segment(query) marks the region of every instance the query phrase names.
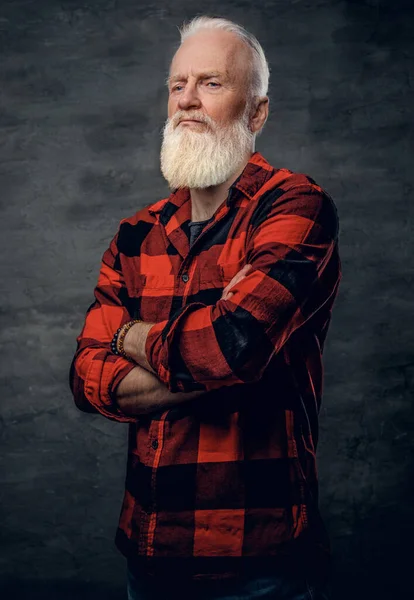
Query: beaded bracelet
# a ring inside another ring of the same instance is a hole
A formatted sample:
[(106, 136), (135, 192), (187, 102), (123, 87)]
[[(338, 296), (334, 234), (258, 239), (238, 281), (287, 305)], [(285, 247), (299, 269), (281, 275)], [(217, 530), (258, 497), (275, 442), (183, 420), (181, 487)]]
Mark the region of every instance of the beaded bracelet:
[(119, 328), (115, 333), (111, 342), (111, 349), (113, 353), (119, 356), (129, 359), (129, 357), (126, 353), (124, 349), (124, 343), (125, 337), (130, 328), (137, 323), (143, 322), (137, 318), (126, 323)]

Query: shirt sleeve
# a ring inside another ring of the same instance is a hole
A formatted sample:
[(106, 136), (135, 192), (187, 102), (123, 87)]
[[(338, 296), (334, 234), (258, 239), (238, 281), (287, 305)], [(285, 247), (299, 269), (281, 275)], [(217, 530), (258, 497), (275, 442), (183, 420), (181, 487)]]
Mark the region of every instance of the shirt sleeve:
[(273, 190), (261, 199), (250, 220), (246, 244), (246, 264), (253, 265), (246, 277), (232, 288), (233, 296), (228, 300), (220, 300), (211, 307), (197, 302), (187, 305), (173, 319), (155, 324), (149, 332), (145, 348), (148, 361), (170, 391), (191, 391), (201, 389), (209, 391), (222, 386), (258, 381), (273, 355), (280, 350), (295, 330), (300, 327), (335, 294), (340, 278), (340, 266), (337, 248), (338, 222), (336, 209), (331, 198), (316, 185), (301, 184), (280, 194), (280, 189)]
[(77, 338), (77, 348), (71, 364), (69, 377), (71, 389), (77, 406), (91, 406), (91, 412), (98, 412), (110, 419), (122, 422), (136, 422), (137, 418), (125, 415), (119, 408), (115, 400), (115, 390), (120, 381), (137, 365), (119, 356), (115, 355), (111, 352), (110, 345), (115, 331), (123, 324), (132, 319), (126, 307), (127, 292), (121, 269), (115, 236), (110, 245), (103, 256), (97, 284), (94, 291), (95, 299), (87, 311), (84, 324), (81, 332)]

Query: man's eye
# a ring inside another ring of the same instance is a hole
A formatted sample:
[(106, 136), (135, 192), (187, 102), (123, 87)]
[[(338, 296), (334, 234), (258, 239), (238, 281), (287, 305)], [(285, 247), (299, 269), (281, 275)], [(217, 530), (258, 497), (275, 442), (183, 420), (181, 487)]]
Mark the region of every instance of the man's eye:
[(214, 88), (216, 87), (220, 87), (220, 84), (218, 82), (214, 82), (210, 81), (211, 82), (207, 82), (207, 85)]
[(181, 91), (183, 87), (182, 85), (175, 85), (174, 87), (173, 85), (172, 91)]

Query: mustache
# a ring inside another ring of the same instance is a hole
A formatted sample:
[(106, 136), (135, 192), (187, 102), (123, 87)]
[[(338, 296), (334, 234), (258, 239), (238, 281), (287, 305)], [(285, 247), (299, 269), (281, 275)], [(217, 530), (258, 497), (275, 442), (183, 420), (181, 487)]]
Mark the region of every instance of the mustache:
[(173, 128), (176, 128), (181, 121), (186, 120), (196, 120), (200, 122), (205, 123), (213, 129), (215, 129), (216, 122), (210, 117), (204, 114), (197, 111), (177, 111), (174, 115), (169, 121)]

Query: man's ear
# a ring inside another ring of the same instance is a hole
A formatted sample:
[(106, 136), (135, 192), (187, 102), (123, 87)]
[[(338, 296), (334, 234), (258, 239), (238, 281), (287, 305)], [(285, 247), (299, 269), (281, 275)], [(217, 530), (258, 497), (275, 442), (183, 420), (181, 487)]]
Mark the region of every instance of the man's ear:
[(257, 133), (261, 130), (265, 123), (268, 117), (269, 107), (269, 99), (266, 95), (255, 99), (254, 104), (255, 108), (253, 113), (250, 118), (250, 128), (253, 133)]

